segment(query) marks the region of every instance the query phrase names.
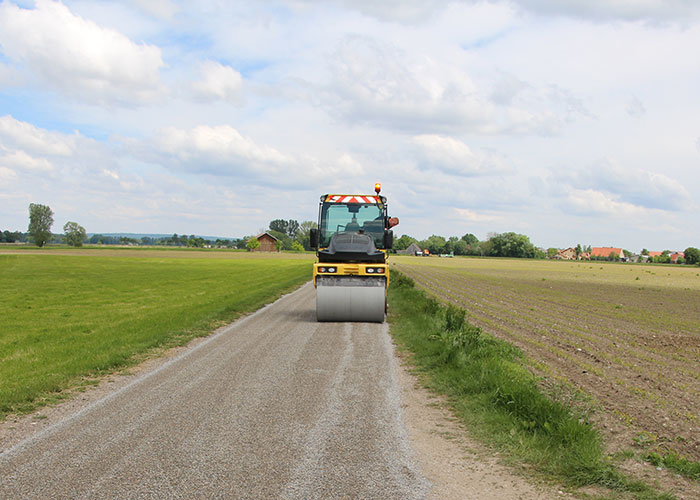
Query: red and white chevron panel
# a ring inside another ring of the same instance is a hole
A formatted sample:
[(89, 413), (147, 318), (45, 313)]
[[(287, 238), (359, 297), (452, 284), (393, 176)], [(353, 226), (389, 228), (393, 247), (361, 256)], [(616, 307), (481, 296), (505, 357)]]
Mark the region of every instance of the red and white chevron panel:
[(325, 202), (332, 203), (353, 203), (372, 204), (376, 204), (380, 203), (378, 197), (376, 196), (350, 195), (328, 195)]

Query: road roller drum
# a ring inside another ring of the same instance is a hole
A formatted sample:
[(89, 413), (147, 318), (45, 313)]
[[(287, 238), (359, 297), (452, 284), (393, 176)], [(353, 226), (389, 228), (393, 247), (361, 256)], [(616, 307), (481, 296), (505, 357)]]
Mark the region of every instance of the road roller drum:
[(316, 308), (318, 321), (347, 322), (383, 322), (385, 313), (386, 278), (382, 277), (334, 276), (318, 276), (316, 284)]

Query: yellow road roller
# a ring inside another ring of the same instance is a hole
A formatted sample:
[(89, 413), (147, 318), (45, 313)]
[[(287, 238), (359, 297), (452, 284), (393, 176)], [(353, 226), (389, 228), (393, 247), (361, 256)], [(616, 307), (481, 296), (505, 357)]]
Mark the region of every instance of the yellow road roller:
[(389, 280), (388, 250), (392, 248), (393, 240), (392, 227), (398, 224), (398, 219), (388, 217), (386, 198), (380, 195), (381, 185), (376, 183), (374, 195), (324, 194), (320, 199), (318, 228), (311, 231), (311, 245), (317, 252), (317, 260), (313, 268), (313, 280), (316, 291), (316, 312), (318, 321), (353, 322), (384, 322), (386, 310), (386, 297)]

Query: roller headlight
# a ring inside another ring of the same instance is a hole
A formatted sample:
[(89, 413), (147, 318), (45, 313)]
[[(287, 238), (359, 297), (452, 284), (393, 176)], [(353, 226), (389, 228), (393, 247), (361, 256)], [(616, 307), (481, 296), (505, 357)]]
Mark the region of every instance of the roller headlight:
[(368, 274), (384, 274), (385, 272), (385, 268), (381, 267), (367, 267), (364, 271)]

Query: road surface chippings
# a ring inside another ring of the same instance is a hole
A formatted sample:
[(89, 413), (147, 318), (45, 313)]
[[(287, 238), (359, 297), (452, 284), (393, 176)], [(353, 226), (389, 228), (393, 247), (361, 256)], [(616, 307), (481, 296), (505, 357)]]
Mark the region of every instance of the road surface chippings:
[(288, 499), (343, 498), (409, 499), (426, 498), (429, 486), (414, 464), (402, 416), (396, 366), (386, 324), (315, 323), (314, 288), (307, 284), (296, 292), (230, 326), (137, 380), (0, 453), (0, 498), (283, 498)]

